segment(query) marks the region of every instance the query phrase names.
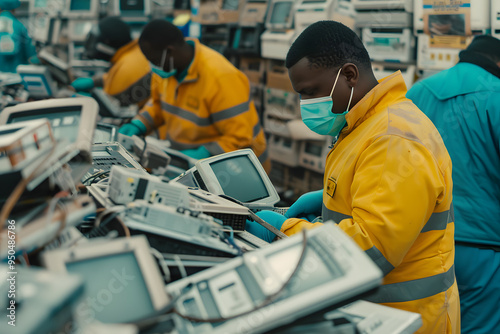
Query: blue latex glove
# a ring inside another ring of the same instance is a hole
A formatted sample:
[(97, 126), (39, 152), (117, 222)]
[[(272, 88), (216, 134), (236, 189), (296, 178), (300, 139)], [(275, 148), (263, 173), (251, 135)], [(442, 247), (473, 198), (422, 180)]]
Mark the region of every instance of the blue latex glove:
[(195, 149), (181, 150), (180, 152), (192, 158), (197, 159), (202, 159), (207, 158), (211, 156), (211, 153), (203, 146), (201, 146)]
[(311, 221), (318, 216), (320, 216), (322, 212), (323, 194), (323, 190), (319, 190), (304, 194), (289, 208), (285, 214), (285, 217), (289, 218), (304, 217)]
[(35, 56), (31, 56), (28, 60), (29, 63), (33, 65), (41, 65), (41, 62), (39, 58), (37, 57), (39, 56), (33, 55)]
[(72, 82), (71, 85), (77, 92), (80, 91), (87, 91), (92, 89), (93, 87), (94, 89), (94, 82), (92, 78), (78, 78)]
[(136, 135), (140, 136), (146, 134), (147, 130), (146, 126), (139, 120), (132, 120), (132, 122), (126, 124), (120, 127), (119, 131), (118, 132), (125, 135), (130, 136)]
[[(254, 221), (246, 220), (246, 230), (250, 233), (268, 242), (272, 242), (275, 239), (276, 235), (258, 223)], [(256, 215), (279, 230), (287, 218), (279, 213), (271, 211), (258, 211)]]

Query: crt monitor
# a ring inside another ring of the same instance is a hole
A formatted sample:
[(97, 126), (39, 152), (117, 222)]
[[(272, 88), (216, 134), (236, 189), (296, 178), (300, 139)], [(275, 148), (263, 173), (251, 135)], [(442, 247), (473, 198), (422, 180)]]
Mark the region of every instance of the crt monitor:
[(117, 133), (116, 126), (110, 124), (102, 123), (97, 123), (93, 139), (94, 143), (97, 143), (112, 142), (116, 141)]
[(255, 154), (251, 149), (244, 149), (227, 153), (201, 160), (196, 163), (196, 168), (208, 191), (218, 195), (223, 194), (238, 200), (249, 207), (271, 207), (279, 201), (279, 197), (267, 174)]
[(46, 67), (42, 66), (34, 65), (19, 65), (16, 70), (22, 79), (25, 87), (28, 92), (30, 97), (35, 98), (48, 98), (53, 96), (56, 92), (57, 87), (49, 71)]
[(94, 25), (98, 23), (97, 21), (90, 20), (72, 20), (68, 22), (68, 38), (73, 42), (85, 42), (88, 34), (91, 30)]
[(269, 29), (291, 29), (293, 24), (293, 18), (294, 14), (293, 10), (294, 6), (294, 1), (288, 0), (280, 0), (271, 2), (271, 8), (269, 14), (267, 18), (266, 27)]
[(63, 16), (69, 18), (98, 18), (99, 14), (99, 7), (100, 3), (99, 0), (67, 0)]
[(60, 143), (64, 142), (68, 145), (61, 145), (61, 149), (63, 149), (67, 152), (78, 150), (81, 156), (90, 159), (92, 146), (92, 140), (97, 117), (98, 106), (93, 98), (83, 97), (81, 98), (73, 98), (55, 99), (31, 102), (24, 103), (16, 106), (4, 109), (0, 115), (0, 124), (7, 124), (43, 118), (48, 119), (51, 125), (55, 139)]
[(78, 311), (89, 318), (83, 321), (95, 319), (104, 323), (117, 323), (134, 322), (152, 315), (167, 305), (168, 297), (164, 291), (163, 279), (153, 257), (150, 252), (149, 244), (145, 236), (134, 236), (130, 238), (121, 238), (106, 242), (99, 241), (87, 243), (70, 250), (61, 249), (45, 252), (43, 256), (44, 265), (50, 270), (60, 272), (80, 275), (84, 281), (86, 298)]

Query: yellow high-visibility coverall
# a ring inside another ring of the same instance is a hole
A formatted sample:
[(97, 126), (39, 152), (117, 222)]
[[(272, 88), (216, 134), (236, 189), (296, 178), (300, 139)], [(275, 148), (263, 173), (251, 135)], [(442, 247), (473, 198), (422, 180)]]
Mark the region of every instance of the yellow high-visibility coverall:
[[(327, 157), (324, 180), (322, 221), (334, 220), (373, 260), (385, 274), (383, 285), (375, 296), (367, 299), (388, 306), (421, 314), (424, 324), (417, 333), (421, 334), (460, 333), (460, 305), (454, 270), (454, 225), (452, 201), (452, 163), (441, 137), (432, 122), (409, 100), (405, 98), (406, 88), (401, 74), (398, 72), (384, 79), (346, 114), (347, 126), (342, 130), (338, 140)], [(303, 228), (310, 228), (315, 225), (301, 219), (291, 218), (283, 224), (282, 231), (289, 235), (296, 233)]]

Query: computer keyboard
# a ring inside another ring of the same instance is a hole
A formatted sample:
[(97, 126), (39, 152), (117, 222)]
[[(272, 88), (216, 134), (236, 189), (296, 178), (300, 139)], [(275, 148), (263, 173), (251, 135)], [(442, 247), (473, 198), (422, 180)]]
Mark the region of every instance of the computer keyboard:
[(275, 212), (276, 212), (282, 215), (286, 215), (285, 214), (288, 210), (291, 207), (275, 207), (275, 208), (271, 210)]
[(245, 231), (235, 234), (235, 237), (245, 242), (246, 243), (248, 243), (255, 248), (260, 248), (265, 247), (269, 245), (269, 243), (246, 231)]

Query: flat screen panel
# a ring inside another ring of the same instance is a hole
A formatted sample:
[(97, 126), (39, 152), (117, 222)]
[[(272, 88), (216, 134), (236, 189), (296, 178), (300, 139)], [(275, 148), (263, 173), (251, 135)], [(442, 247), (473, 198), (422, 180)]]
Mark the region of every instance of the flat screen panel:
[(291, 14), (291, 10), (293, 5), (293, 2), (278, 2), (274, 5), (270, 21), (271, 24), (286, 24)]
[(97, 320), (106, 323), (120, 323), (134, 321), (149, 315), (155, 311), (144, 279), (136, 258), (134, 252), (127, 252), (108, 256), (67, 263), (66, 268), (69, 273), (80, 274), (85, 279), (85, 289), (87, 297), (85, 302), (89, 308), (89, 312), (93, 311)]
[(48, 119), (51, 125), (55, 139), (58, 141), (69, 141), (69, 143), (75, 143), (79, 133), (81, 114), (81, 110), (74, 110), (78, 107), (70, 106), (72, 107), (63, 107), (51, 109), (41, 109), (15, 113), (11, 114), (7, 122), (8, 123), (13, 123), (44, 118)]
[(250, 159), (245, 156), (239, 156), (239, 157), (223, 159), (209, 164), (215, 174), (224, 194), (243, 202), (250, 203), (268, 197), (269, 193), (259, 173)]
[(90, 11), (91, 7), (91, 0), (70, 0), (70, 10), (73, 11)]

